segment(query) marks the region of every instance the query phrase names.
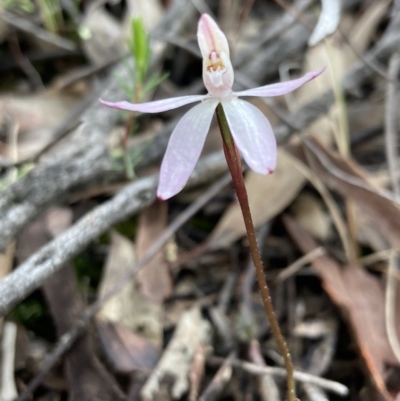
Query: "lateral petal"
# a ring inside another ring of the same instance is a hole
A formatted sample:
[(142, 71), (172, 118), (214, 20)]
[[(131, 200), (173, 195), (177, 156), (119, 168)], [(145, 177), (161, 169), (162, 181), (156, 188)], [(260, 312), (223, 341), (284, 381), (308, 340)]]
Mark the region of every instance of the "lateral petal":
[(200, 156), (211, 122), (214, 112), (219, 101), (217, 100), (207, 100), (194, 107), (186, 113), (178, 123), (171, 135), (161, 166), (159, 183), (157, 193), (158, 198), (165, 200), (169, 198), (181, 191), (187, 182)]
[(320, 75), (325, 69), (325, 68), (318, 70), (309, 72), (300, 78), (288, 81), (272, 84), (247, 90), (241, 91), (236, 93), (237, 96), (244, 96), (267, 97), (271, 97), (284, 95), (291, 92)]
[(271, 125), (268, 120), (258, 108), (246, 101), (235, 98), (234, 99), (222, 101), (223, 108), (236, 145), (249, 167), (254, 171), (261, 174), (268, 174), (273, 172), (276, 166), (277, 147), (275, 137)]
[(203, 100), (209, 96), (205, 95), (190, 95), (192, 96), (187, 96), (171, 98), (149, 102), (143, 103), (131, 103), (127, 101), (111, 102), (105, 101), (100, 98), (100, 103), (108, 107), (118, 109), (124, 110), (135, 111), (145, 113), (159, 113), (165, 111), (170, 110), (192, 103)]

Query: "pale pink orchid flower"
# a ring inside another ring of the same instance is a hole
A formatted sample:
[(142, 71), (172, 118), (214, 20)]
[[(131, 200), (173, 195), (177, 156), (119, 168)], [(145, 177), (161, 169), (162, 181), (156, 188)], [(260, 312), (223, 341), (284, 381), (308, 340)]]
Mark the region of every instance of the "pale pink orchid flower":
[(271, 124), (261, 111), (250, 103), (238, 98), (244, 96), (271, 97), (284, 95), (296, 89), (321, 74), (323, 70), (306, 73), (303, 77), (288, 81), (237, 92), (232, 91), (234, 76), (233, 68), (230, 59), (228, 42), (226, 37), (212, 18), (208, 14), (203, 14), (200, 19), (198, 25), (197, 37), (203, 60), (203, 79), (208, 95), (195, 95), (172, 98), (144, 103), (136, 104), (125, 101), (115, 102), (99, 101), (104, 105), (112, 108), (147, 113), (158, 113), (177, 108), (191, 103), (202, 101), (183, 115), (171, 135), (161, 167), (157, 194), (158, 198), (165, 200), (180, 192), (187, 182), (200, 156), (217, 105), (221, 103), (236, 145), (248, 166), (257, 173), (266, 175), (274, 171), (276, 165), (277, 147)]

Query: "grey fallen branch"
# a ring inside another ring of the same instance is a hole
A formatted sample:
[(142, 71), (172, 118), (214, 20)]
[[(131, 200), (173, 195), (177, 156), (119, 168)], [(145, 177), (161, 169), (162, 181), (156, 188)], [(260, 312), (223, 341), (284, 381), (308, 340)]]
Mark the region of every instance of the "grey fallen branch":
[[(152, 203), (156, 197), (156, 187), (158, 179), (158, 175), (153, 175), (132, 183), (111, 199), (87, 214), (73, 226), (40, 250), (6, 277), (0, 283), (0, 315), (8, 312), (10, 308), (32, 291), (40, 286), (43, 282), (68, 261), (84, 249), (88, 244), (115, 224), (127, 218)], [(198, 185), (209, 181), (226, 171), (226, 164), (221, 152), (210, 156), (198, 164), (188, 184), (190, 186)]]

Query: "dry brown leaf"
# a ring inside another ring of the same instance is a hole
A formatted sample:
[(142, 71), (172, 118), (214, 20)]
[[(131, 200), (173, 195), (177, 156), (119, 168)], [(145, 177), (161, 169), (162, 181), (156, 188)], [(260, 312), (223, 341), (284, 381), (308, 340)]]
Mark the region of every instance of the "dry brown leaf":
[[(124, 401), (124, 395), (117, 385), (115, 379), (99, 360), (96, 354), (96, 349), (93, 334), (90, 329), (74, 343), (74, 345), (65, 358), (64, 366), (68, 383), (69, 400), (74, 401), (89, 401), (100, 397), (106, 401)], [(78, 284), (73, 265), (69, 264), (49, 278), (44, 287), (44, 292), (57, 329), (59, 337), (76, 327), (76, 323), (84, 310), (84, 304), (78, 291)]]
[[(162, 303), (165, 299), (169, 297), (172, 291), (172, 283), (167, 264), (166, 264), (163, 251), (161, 251), (137, 274), (137, 281), (140, 285), (141, 294), (150, 300), (157, 303)], [(150, 206), (141, 212), (139, 219), (139, 224), (136, 243), (137, 261), (144, 255), (157, 237), (165, 230), (167, 223), (167, 202), (162, 202), (157, 200)]]
[[(348, 266), (343, 268), (333, 259), (326, 255), (312, 260), (312, 265), (321, 278), (325, 290), (333, 301), (341, 310), (349, 322), (362, 357), (369, 372), (374, 385), (381, 395), (382, 400), (393, 400), (388, 391), (384, 380), (385, 368), (385, 363), (398, 365), (387, 338), (384, 317), (384, 294), (378, 279), (357, 266)], [(305, 229), (288, 216), (284, 216), (284, 224), (290, 235), (302, 252), (306, 254), (319, 246), (312, 238)]]
[(374, 226), (388, 241), (394, 249), (400, 249), (400, 207), (380, 194), (381, 190), (373, 185), (368, 179), (366, 172), (355, 162), (351, 160), (345, 160), (337, 154), (322, 147), (317, 141), (313, 140), (311, 144), (317, 151), (318, 155), (312, 151), (308, 151), (309, 159), (315, 172), (319, 175), (330, 188), (338, 192), (343, 196), (354, 201), (358, 208), (362, 210), (365, 216)]
[[(116, 232), (112, 230), (110, 247), (99, 289), (99, 298), (103, 297), (112, 287), (119, 277), (125, 272), (127, 268), (135, 262), (135, 258), (134, 245), (127, 239)], [(121, 323), (128, 327), (133, 328), (134, 318), (131, 316), (132, 312), (131, 298), (134, 291), (134, 282), (130, 282), (122, 289), (119, 294), (108, 301), (98, 313), (98, 318), (105, 320)]]
[[(278, 149), (277, 167), (274, 173), (268, 177), (253, 173), (249, 171), (246, 177), (246, 186), (249, 196), (250, 207), (256, 227), (275, 216), (288, 206), (300, 191), (303, 186), (303, 175), (293, 168), (292, 164), (285, 157), (284, 149)], [(210, 242), (213, 248), (227, 247), (234, 241), (241, 237), (245, 234), (245, 229), (241, 212), (239, 207), (236, 203), (228, 208), (214, 231)]]
[(140, 0), (127, 0), (127, 12), (123, 24), (123, 30), (125, 38), (131, 36), (131, 21), (133, 17), (141, 17), (143, 21), (145, 27), (148, 32), (152, 30), (161, 20), (164, 14), (164, 11), (159, 1), (160, 0), (148, 0), (144, 1)]
[[(360, 17), (357, 23), (352, 27), (351, 31), (348, 36), (351, 41), (353, 46), (357, 49), (363, 48), (365, 49), (368, 45), (371, 39), (371, 30), (374, 30), (377, 25), (380, 24), (389, 7), (392, 2), (391, 0), (382, 0), (378, 2), (371, 2), (367, 10)], [(348, 48), (348, 51), (350, 58), (351, 56), (354, 62), (357, 56), (352, 49)]]
[[(115, 296), (106, 303), (100, 311), (97, 317), (101, 320), (116, 322), (124, 325), (133, 331), (141, 335), (159, 347), (162, 345), (162, 310), (161, 306), (151, 302), (140, 293), (139, 287), (134, 279), (131, 283), (127, 283), (125, 287)], [(134, 247), (133, 243), (126, 238), (116, 232), (112, 232), (110, 249), (99, 288), (99, 297), (104, 296), (114, 285), (118, 278), (126, 272), (136, 261)]]
[(329, 216), (324, 208), (321, 200), (311, 193), (303, 191), (294, 201), (290, 209), (291, 213), (299, 223), (303, 225), (312, 235), (315, 238), (322, 240), (327, 240), (331, 231), (331, 222)]
[(115, 59), (122, 55), (127, 48), (127, 43), (122, 36), (122, 27), (119, 21), (114, 18), (102, 5), (97, 2), (92, 2), (89, 6), (86, 11), (85, 15), (81, 22), (80, 30), (83, 34), (82, 47), (86, 55), (93, 64), (98, 65), (102, 65)]
[(115, 371), (127, 374), (139, 370), (151, 370), (155, 367), (160, 355), (159, 349), (150, 342), (134, 333), (124, 325), (118, 323), (104, 322), (98, 321), (96, 326), (100, 341), (107, 359)]
[(21, 263), (27, 259), (38, 249), (45, 245), (51, 238), (47, 230), (46, 223), (44, 218), (40, 218), (27, 226), (21, 233), (17, 238), (16, 253), (16, 257), (19, 263)]
[[(379, 126), (383, 124), (384, 116), (384, 97), (381, 97), (373, 99), (369, 98), (363, 101), (357, 101), (356, 103), (349, 105), (347, 109), (349, 120), (349, 131), (351, 136), (359, 134), (363, 132)], [(371, 152), (376, 151), (377, 145), (377, 141), (381, 142), (383, 138), (377, 137), (375, 140), (367, 141), (356, 144), (357, 154), (361, 153), (367, 155)]]
[(30, 157), (46, 146), (52, 139), (52, 135), (54, 131), (67, 116), (71, 109), (76, 104), (78, 100), (75, 96), (71, 96), (59, 93), (41, 92), (43, 93), (23, 96), (8, 95), (0, 97), (0, 125), (11, 123), (18, 126), (18, 159), (15, 160), (11, 147), (7, 146), (1, 153), (2, 157), (13, 162)]
[[(99, 393), (105, 401), (118, 401), (124, 399), (123, 395), (116, 384), (114, 379), (101, 363), (96, 354), (91, 330), (88, 330), (78, 339), (63, 359), (65, 374), (68, 383), (69, 401), (81, 401), (98, 399)], [(55, 324), (58, 337), (71, 330), (76, 324), (84, 309), (84, 303), (78, 291), (78, 285), (73, 265), (69, 263), (49, 278), (43, 286), (43, 291)], [(50, 210), (33, 223), (27, 226), (18, 239), (17, 255), (20, 260), (25, 260), (58, 234), (65, 230), (71, 225), (73, 214), (69, 208), (57, 207)]]

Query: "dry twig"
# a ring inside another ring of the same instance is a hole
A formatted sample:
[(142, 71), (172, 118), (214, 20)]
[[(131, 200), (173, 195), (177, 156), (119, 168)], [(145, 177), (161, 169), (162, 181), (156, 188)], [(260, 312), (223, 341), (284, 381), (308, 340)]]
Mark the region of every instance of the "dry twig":
[(233, 370), (232, 367), (232, 361), (235, 355), (233, 352), (225, 360), (215, 375), (210, 383), (199, 398), (199, 401), (213, 401), (219, 399), (223, 391), (228, 383), (231, 379)]
[[(339, 383), (312, 375), (312, 374), (296, 371), (294, 373), (295, 380), (302, 382), (311, 383), (317, 385), (325, 390), (333, 392), (339, 395), (344, 396), (348, 395), (349, 391), (347, 387)], [(232, 365), (245, 371), (255, 375), (266, 375), (264, 374), (272, 375), (280, 377), (286, 377), (286, 371), (284, 368), (274, 367), (262, 367), (255, 364), (236, 359), (232, 361)], [(213, 357), (209, 358), (210, 363), (220, 364), (224, 362), (224, 359), (219, 357)]]

